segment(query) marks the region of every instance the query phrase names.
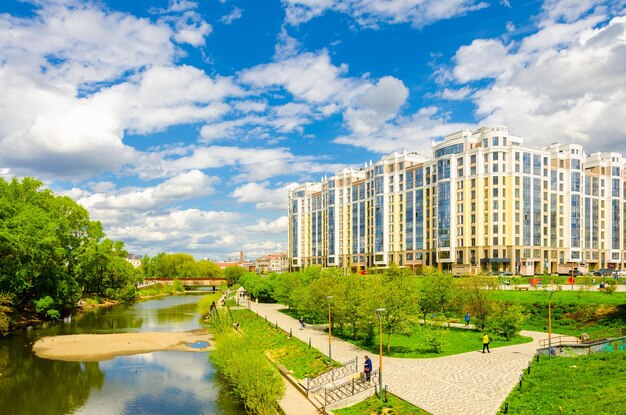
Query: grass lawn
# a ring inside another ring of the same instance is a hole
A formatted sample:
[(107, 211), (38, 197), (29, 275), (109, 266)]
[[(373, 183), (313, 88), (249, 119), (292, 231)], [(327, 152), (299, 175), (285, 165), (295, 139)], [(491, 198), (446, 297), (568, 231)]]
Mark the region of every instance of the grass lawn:
[[(233, 319), (239, 322), (242, 331), (253, 331), (257, 346), (261, 349), (270, 351), (270, 353), (275, 360), (293, 372), (293, 376), (298, 379), (302, 379), (306, 377), (315, 377), (329, 370), (327, 363), (327, 358), (314, 348), (309, 348), (308, 344), (302, 342), (295, 337), (289, 338), (289, 335), (281, 330), (277, 330), (263, 319), (247, 309), (240, 310), (232, 310)], [(334, 362), (337, 367), (339, 363)]]
[(310, 316), (302, 316), (297, 310), (288, 308), (284, 308), (279, 310), (280, 312), (298, 320), (302, 317), (303, 317), (306, 324), (325, 324), (329, 321), (325, 318), (314, 318)]
[(359, 403), (349, 407), (335, 410), (332, 411), (338, 415), (427, 415), (431, 414), (391, 394), (388, 394), (388, 402), (383, 402), (375, 395)]
[[(616, 292), (611, 294), (595, 291), (584, 291), (576, 290), (572, 291), (565, 288), (561, 291), (556, 291), (552, 296), (551, 305), (564, 304), (568, 304), (572, 305), (577, 304), (612, 305), (626, 304), (626, 292)], [(503, 301), (514, 303), (533, 303), (544, 304), (547, 306), (550, 293), (543, 290), (537, 290), (531, 289), (527, 291), (518, 291), (511, 289), (509, 290), (496, 290), (491, 293), (494, 300)]]
[[(434, 352), (427, 342), (423, 330), (418, 330), (409, 336), (392, 335), (390, 352), (387, 352), (386, 341), (387, 337), (383, 333), (383, 352), (384, 356), (410, 358), (431, 358), (440, 357), (474, 351), (482, 350), (482, 333), (478, 331), (456, 328), (442, 328), (439, 335), (443, 338), (443, 344), (440, 353)], [(494, 348), (532, 342), (531, 338), (522, 336), (518, 336), (508, 341), (494, 335), (490, 344), (490, 348)], [(347, 336), (339, 337), (375, 354), (379, 353), (379, 337), (376, 335), (372, 346), (366, 346), (362, 340), (353, 340)], [(334, 336), (339, 333), (333, 332)]]
[(570, 357), (558, 357), (551, 359), (544, 358), (538, 363), (533, 363), (530, 375), (524, 375), (521, 391), (517, 386), (504, 402), (508, 402), (508, 414), (626, 414), (626, 405), (624, 399), (624, 385), (626, 385), (626, 352), (615, 352), (613, 353), (598, 353), (586, 356)]
[[(626, 327), (626, 293), (618, 292), (611, 294), (594, 291), (564, 290), (555, 292), (551, 300), (552, 314), (552, 329), (554, 333), (568, 335), (579, 336), (583, 333), (592, 333), (620, 327)], [(529, 317), (523, 325), (524, 330), (542, 331), (547, 333), (548, 325), (548, 311), (547, 302), (549, 293), (541, 290), (519, 291), (510, 290), (502, 291), (498, 290), (492, 292), (492, 298), (498, 301), (521, 304), (525, 307)]]

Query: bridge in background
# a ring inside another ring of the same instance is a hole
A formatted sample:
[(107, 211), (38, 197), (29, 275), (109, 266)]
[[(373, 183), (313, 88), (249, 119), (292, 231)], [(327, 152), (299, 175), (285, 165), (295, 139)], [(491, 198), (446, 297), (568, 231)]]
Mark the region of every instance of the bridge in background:
[[(223, 278), (211, 278), (207, 279), (197, 278), (181, 278), (177, 280), (185, 286), (195, 286), (199, 287), (204, 286), (210, 286), (215, 287), (227, 284), (227, 279)], [(140, 288), (146, 287), (158, 283), (166, 285), (173, 285), (174, 279), (162, 278), (152, 278), (154, 279), (147, 280), (142, 284), (137, 287)]]

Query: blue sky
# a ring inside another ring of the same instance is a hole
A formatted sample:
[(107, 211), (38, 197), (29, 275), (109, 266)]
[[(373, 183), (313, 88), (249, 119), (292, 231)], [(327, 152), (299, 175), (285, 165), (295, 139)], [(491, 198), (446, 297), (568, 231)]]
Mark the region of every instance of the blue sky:
[(0, 13), (0, 174), (5, 177), (36, 176), (57, 192), (73, 197), (104, 225), (109, 237), (125, 241), (130, 252), (152, 255), (159, 252), (190, 252), (198, 258), (225, 259), (243, 250), (249, 258), (286, 250), (287, 236), (286, 191), (296, 183), (318, 179), (346, 166), (357, 166), (393, 151), (416, 151), (429, 155), (432, 142), (451, 132), (486, 125), (506, 125), (530, 145), (540, 147), (556, 141), (581, 143), (587, 151), (626, 151), (626, 1), (406, 0), (171, 0), (155, 1), (1, 0)]

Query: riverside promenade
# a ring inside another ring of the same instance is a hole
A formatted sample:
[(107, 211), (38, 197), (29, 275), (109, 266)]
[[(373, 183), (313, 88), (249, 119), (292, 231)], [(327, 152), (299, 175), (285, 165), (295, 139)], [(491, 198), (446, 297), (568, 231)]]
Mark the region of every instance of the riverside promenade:
[[(388, 386), (390, 392), (411, 403), (435, 415), (475, 414), (480, 415), (496, 414), (501, 404), (513, 388), (518, 384), (520, 375), (534, 355), (539, 345), (539, 341), (548, 338), (546, 333), (522, 331), (522, 335), (534, 338), (532, 343), (495, 348), (488, 354), (481, 353), (482, 346), (479, 340), (476, 345), (476, 351), (438, 358), (420, 359), (383, 357), (383, 384)], [(284, 314), (279, 311), (284, 305), (249, 302), (240, 300), (240, 305), (249, 309), (287, 332), (291, 329), (294, 336), (307, 344), (311, 340), (311, 345), (328, 356), (328, 335), (325, 331), (327, 325), (307, 325), (304, 329), (300, 329), (298, 320)], [(342, 362), (358, 357), (361, 362), (366, 352), (371, 357), (375, 368), (379, 366), (378, 357), (338, 338), (332, 336), (332, 359)]]

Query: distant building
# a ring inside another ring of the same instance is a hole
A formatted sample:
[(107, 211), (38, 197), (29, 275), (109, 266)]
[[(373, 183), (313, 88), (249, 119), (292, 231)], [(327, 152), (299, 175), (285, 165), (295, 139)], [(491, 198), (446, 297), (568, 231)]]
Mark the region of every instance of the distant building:
[(138, 268), (141, 264), (142, 256), (140, 255), (128, 254), (125, 259), (135, 267), (133, 268)]
[(214, 263), (219, 266), (222, 270), (230, 266), (238, 266), (246, 269), (249, 271), (254, 272), (256, 268), (256, 263), (253, 261), (244, 261), (244, 255), (243, 251), (240, 251), (239, 261), (233, 261), (231, 260), (219, 262)]
[(257, 271), (262, 273), (269, 272), (283, 272), (288, 271), (289, 267), (289, 261), (287, 253), (270, 254), (266, 255), (257, 259), (256, 263), (256, 267)]

